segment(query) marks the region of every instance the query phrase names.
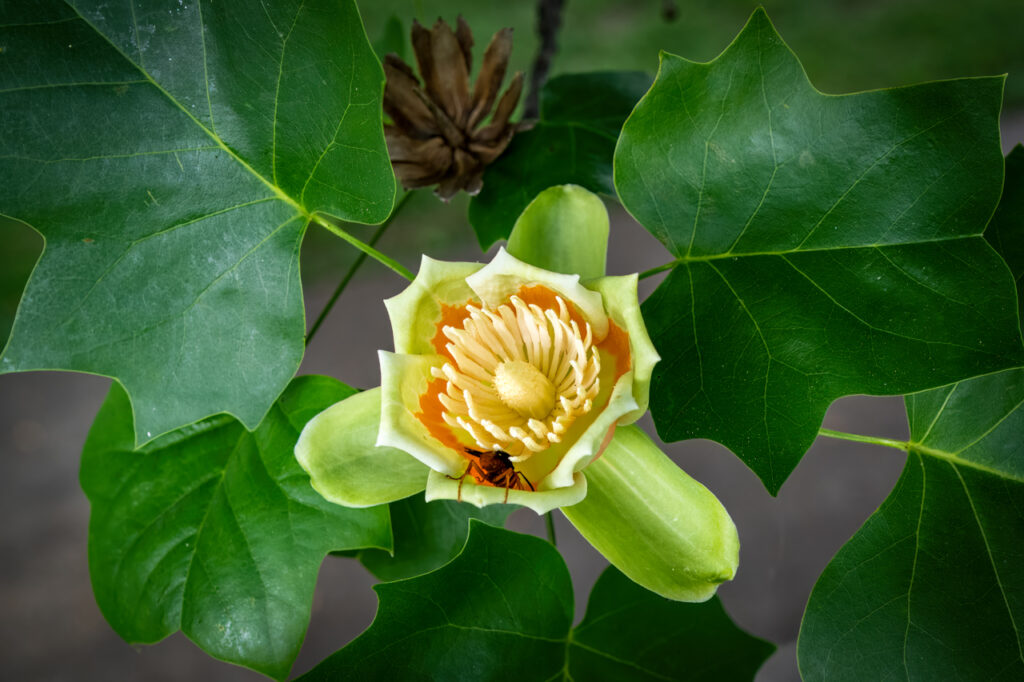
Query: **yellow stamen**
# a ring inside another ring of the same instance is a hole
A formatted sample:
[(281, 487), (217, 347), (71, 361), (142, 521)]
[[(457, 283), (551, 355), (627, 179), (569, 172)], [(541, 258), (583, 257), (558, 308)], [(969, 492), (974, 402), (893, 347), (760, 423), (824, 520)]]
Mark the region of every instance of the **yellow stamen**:
[(510, 454), (513, 461), (521, 461), (559, 441), (576, 419), (590, 411), (599, 389), (600, 360), (589, 324), (581, 331), (578, 324), (570, 318), (566, 303), (556, 296), (557, 309), (545, 309), (512, 296), (509, 302), (489, 311), (470, 305), (461, 329), (446, 325), (442, 332), (449, 341), (446, 348), (454, 361), (432, 370), (433, 376), (446, 381), (446, 391), (438, 397), (444, 409), (442, 416), (445, 423), (463, 429), (483, 450), (502, 450)]
[(523, 417), (538, 419), (543, 419), (549, 415), (555, 403), (555, 387), (547, 377), (535, 366), (525, 361), (515, 360), (500, 363), (495, 370), (494, 385), (502, 402)]

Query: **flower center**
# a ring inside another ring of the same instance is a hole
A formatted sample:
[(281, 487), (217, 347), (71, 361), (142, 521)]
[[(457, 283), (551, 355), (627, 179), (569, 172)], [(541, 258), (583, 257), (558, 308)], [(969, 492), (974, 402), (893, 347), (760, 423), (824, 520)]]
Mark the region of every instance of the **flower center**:
[(542, 419), (548, 416), (555, 404), (555, 388), (551, 381), (533, 365), (520, 359), (498, 364), (495, 373), (494, 385), (502, 402), (523, 417), (537, 419)]
[(521, 461), (559, 441), (577, 418), (588, 413), (599, 390), (600, 361), (589, 324), (582, 331), (570, 316), (563, 298), (555, 296), (557, 310), (527, 303), (513, 295), (508, 302), (490, 310), (467, 305), (468, 316), (460, 329), (445, 325), (443, 332), (450, 342), (445, 346), (454, 361), (432, 369), (433, 376), (447, 380), (445, 391), (438, 396), (443, 408), (442, 417), (449, 426), (465, 430), (481, 450), (508, 452), (512, 461)]

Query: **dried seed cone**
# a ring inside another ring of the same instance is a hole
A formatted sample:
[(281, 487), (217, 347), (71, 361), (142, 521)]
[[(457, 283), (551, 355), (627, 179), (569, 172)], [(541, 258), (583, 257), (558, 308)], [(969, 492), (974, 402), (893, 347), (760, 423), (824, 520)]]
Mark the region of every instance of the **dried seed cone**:
[[(437, 185), (436, 194), (446, 202), (461, 189), (473, 195), (481, 191), (483, 169), (504, 151), (517, 129), (509, 120), (522, 93), (523, 77), (518, 71), (499, 99), (498, 92), (505, 75), (512, 46), (512, 29), (506, 28), (495, 34), (488, 46), (474, 87), (470, 89), (473, 38), (468, 26), (460, 16), (455, 31), (440, 19), (430, 31), (414, 21), (412, 31), (412, 43), (423, 84), (411, 68), (395, 54), (388, 54), (384, 60), (386, 83), (383, 106), (393, 123), (385, 126), (385, 134), (395, 174), (407, 190)], [(483, 124), (494, 109), (490, 122)]]

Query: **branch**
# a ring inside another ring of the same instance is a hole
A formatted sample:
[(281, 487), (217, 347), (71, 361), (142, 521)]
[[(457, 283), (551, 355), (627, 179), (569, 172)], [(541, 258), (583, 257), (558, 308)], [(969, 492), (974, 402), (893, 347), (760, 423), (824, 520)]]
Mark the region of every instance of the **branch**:
[(539, 117), (539, 99), (540, 91), (548, 77), (552, 61), (558, 50), (557, 38), (562, 22), (562, 14), (566, 0), (538, 0), (537, 7), (537, 31), (540, 38), (540, 45), (531, 70), (530, 89), (524, 107), (524, 118), (534, 119)]

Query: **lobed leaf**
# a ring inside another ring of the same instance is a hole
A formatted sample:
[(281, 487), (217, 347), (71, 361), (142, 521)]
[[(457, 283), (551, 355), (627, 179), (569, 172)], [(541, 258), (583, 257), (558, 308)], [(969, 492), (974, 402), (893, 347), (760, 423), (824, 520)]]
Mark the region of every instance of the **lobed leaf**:
[(701, 604), (682, 604), (662, 598), (640, 587), (610, 566), (599, 578), (591, 592), (585, 618), (570, 634), (568, 680), (610, 681), (615, 680), (685, 680), (689, 682), (709, 682), (750, 681), (776, 647), (739, 629), (731, 620), (717, 597)]
[(614, 195), (611, 160), (620, 128), (634, 105), (650, 84), (650, 76), (641, 72), (600, 72), (557, 76), (548, 81), (542, 90), (540, 120), (529, 130), (517, 133), (507, 149), (485, 172), (483, 190), (470, 202), (469, 217), (482, 249), (510, 236), (516, 219), (542, 190), (556, 185), (571, 184), (579, 185), (593, 192)]
[(833, 97), (816, 91), (762, 10), (757, 10), (734, 42), (715, 60), (704, 65), (664, 53), (656, 82), (624, 125), (615, 154), (615, 183), (624, 206), (674, 255), (670, 274), (644, 305), (644, 317), (662, 361), (654, 373), (651, 405), (660, 436), (666, 441), (704, 437), (719, 441), (737, 453), (775, 494), (813, 441), (829, 403), (844, 394), (902, 394), (1013, 366), (1023, 360), (1012, 283), (1001, 260), (980, 235), (998, 200), (1002, 169), (998, 125), (1003, 78), (964, 79)]
[(1024, 331), (1024, 145), (1019, 144), (1006, 156), (1003, 194), (997, 209), (985, 231), (985, 238), (1007, 263), (1016, 282), (1019, 314), (1021, 319), (1022, 331)]
[(775, 647), (737, 629), (716, 599), (697, 605), (669, 601), (644, 590), (610, 567), (601, 577), (592, 592), (585, 619), (577, 628), (570, 630), (573, 606), (572, 589), (567, 568), (555, 548), (538, 538), (509, 532), (475, 521), (463, 551), (447, 565), (419, 578), (376, 585), (380, 601), (377, 617), (368, 630), (299, 679), (421, 680), (430, 679), (546, 681), (559, 680), (749, 680)]
[(814, 586), (801, 627), (798, 650), (800, 669), (805, 680), (936, 679), (1014, 680), (1024, 678), (1024, 498), (1024, 369), (1014, 369), (958, 383), (948, 387), (910, 396), (906, 399), (912, 439), (905, 469), (892, 494), (835, 557)]
[[(805, 680), (880, 679), (1020, 679), (1024, 674), (1024, 417), (1024, 368), (1016, 368), (906, 397), (911, 437), (905, 470), (890, 497), (831, 561), (812, 592), (801, 628), (797, 655)], [(997, 215), (985, 234), (1005, 254), (1019, 254), (1024, 237), (1019, 220), (1011, 226), (1024, 186), (1020, 146), (1007, 159), (1007, 181)], [(1008, 258), (1015, 279), (1024, 274), (1024, 260)]]
[(380, 103), (383, 77), (352, 0), (190, 3), (141, 0), (112, 4), (46, 1), (5, 6), (0, 36), (6, 68), (0, 75), (0, 103), (5, 119), (0, 135), (0, 212), (30, 224), (46, 238), (45, 250), (27, 286), (7, 346), (0, 358), (0, 372), (60, 368), (115, 377), (126, 389), (134, 409), (137, 444), (210, 415), (226, 411), (254, 429), (298, 367), (303, 352), (304, 314), (298, 264), (299, 246), (311, 213), (320, 212), (356, 222), (380, 222), (389, 215), (394, 197), (394, 181), (383, 139)]
[(508, 517), (517, 507), (497, 504), (479, 508), (472, 504), (447, 500), (425, 501), (421, 493), (389, 504), (393, 542), (393, 547), (390, 552), (374, 549), (361, 550), (357, 559), (379, 580), (392, 581), (421, 575), (437, 569), (457, 556), (466, 544), (471, 518), (501, 528)]
[(315, 375), (295, 379), (255, 432), (250, 433), (238, 421), (221, 415), (178, 430), (135, 451), (130, 404), (124, 390), (114, 384), (90, 431), (82, 456), (81, 484), (92, 505), (89, 530), (89, 568), (98, 605), (111, 626), (129, 643), (154, 643), (179, 629), (213, 657), (243, 665), (278, 679), (286, 677), (305, 636), (319, 565), (329, 551), (372, 547), (391, 549), (391, 532), (387, 507), (350, 509), (329, 503), (314, 491), (291, 453), (304, 421), (355, 391), (332, 379)]

